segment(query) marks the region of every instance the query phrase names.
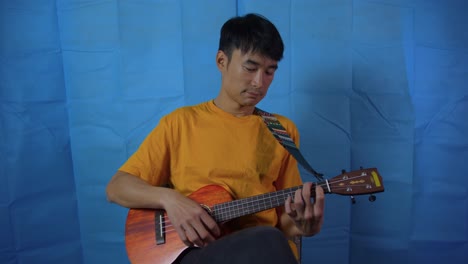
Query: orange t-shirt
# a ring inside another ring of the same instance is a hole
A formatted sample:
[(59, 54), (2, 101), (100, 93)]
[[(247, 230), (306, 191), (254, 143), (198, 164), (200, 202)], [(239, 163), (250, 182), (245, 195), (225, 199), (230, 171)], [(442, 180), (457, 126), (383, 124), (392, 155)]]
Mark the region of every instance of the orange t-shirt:
[[(214, 184), (224, 187), (234, 199), (238, 199), (301, 185), (302, 183), (296, 161), (274, 137), (258, 115), (253, 115), (242, 117), (236, 117), (218, 108), (212, 100), (195, 106), (180, 108), (162, 118), (157, 126), (147, 137), (137, 150), (119, 170), (139, 177), (152, 185), (159, 186), (170, 185), (176, 190), (185, 195), (189, 195), (204, 186)], [(278, 216), (275, 209), (270, 209), (251, 216), (242, 217), (236, 223), (234, 228), (240, 229), (249, 226), (265, 225), (276, 226), (278, 222)], [(288, 132), (293, 140), (298, 144), (298, 132), (292, 121), (280, 115), (275, 115)]]

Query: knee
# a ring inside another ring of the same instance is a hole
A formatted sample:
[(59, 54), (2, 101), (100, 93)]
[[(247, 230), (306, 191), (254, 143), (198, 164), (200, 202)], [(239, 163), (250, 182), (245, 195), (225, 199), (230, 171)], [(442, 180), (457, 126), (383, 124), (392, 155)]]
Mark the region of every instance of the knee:
[(263, 245), (269, 247), (273, 245), (280, 246), (285, 246), (289, 247), (288, 244), (286, 236), (278, 229), (273, 227), (261, 226), (262, 227), (257, 227), (253, 228), (252, 233), (249, 237), (251, 238), (249, 242), (255, 244), (255, 246), (260, 247)]
[(250, 236), (251, 240), (246, 243), (248, 248), (250, 248), (253, 250), (252, 254), (251, 259), (258, 259), (254, 263), (297, 263), (295, 257), (286, 237), (279, 229), (272, 227), (256, 227), (253, 231)]
[(267, 240), (271, 239), (272, 240), (286, 240), (286, 238), (282, 232), (278, 229), (273, 227), (265, 226), (262, 226), (254, 228), (254, 236)]

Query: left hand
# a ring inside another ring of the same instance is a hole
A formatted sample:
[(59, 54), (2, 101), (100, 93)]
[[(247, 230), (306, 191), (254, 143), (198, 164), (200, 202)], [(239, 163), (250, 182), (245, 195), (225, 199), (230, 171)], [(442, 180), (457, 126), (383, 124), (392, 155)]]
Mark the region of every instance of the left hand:
[(292, 197), (288, 197), (285, 203), (285, 212), (294, 222), (297, 228), (301, 231), (303, 236), (311, 236), (317, 234), (321, 229), (323, 223), (324, 201), (324, 191), (318, 184), (315, 188), (315, 195), (313, 195), (312, 189), (313, 183), (309, 182), (303, 185), (303, 187), (295, 192), (294, 201)]

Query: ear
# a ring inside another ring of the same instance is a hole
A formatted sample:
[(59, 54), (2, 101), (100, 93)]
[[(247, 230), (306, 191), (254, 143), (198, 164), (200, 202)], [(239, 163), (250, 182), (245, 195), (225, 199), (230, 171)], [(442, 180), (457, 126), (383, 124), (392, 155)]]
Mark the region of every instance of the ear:
[(228, 59), (226, 55), (223, 51), (219, 50), (217, 53), (216, 58), (216, 64), (219, 70), (222, 71), (227, 68), (228, 63)]

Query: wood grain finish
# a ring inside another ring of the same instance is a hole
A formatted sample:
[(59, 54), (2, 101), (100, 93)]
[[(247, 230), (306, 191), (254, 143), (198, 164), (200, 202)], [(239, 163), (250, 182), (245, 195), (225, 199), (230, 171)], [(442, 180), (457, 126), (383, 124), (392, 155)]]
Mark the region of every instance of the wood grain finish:
[[(165, 243), (157, 245), (156, 236), (160, 229), (156, 224), (156, 211), (163, 212), (162, 210), (146, 209), (130, 209), (128, 213), (125, 232), (126, 240), (126, 248), (129, 259), (133, 264), (166, 263), (172, 263), (187, 247), (180, 239), (176, 231), (165, 233)], [(205, 207), (209, 213), (214, 205), (226, 202), (232, 201), (230, 194), (222, 187), (215, 185), (210, 185), (200, 189), (188, 197)], [(164, 211), (164, 224), (167, 230), (173, 229), (169, 219)]]
[[(129, 259), (133, 264), (166, 263), (172, 263), (187, 247), (180, 239), (177, 233), (172, 226), (164, 210), (144, 209), (130, 209), (127, 218), (125, 234), (126, 238), (126, 247)], [(294, 195), (295, 191), (303, 187), (297, 186), (274, 192), (262, 194), (237, 200), (233, 200), (230, 194), (223, 187), (216, 185), (208, 185), (195, 192), (188, 197), (203, 206), (213, 218), (219, 224), (223, 234), (229, 234), (225, 223), (242, 216), (249, 215), (283, 205), (287, 198)], [(325, 193), (333, 193), (348, 196), (371, 194), (384, 191), (383, 181), (376, 168), (369, 168), (349, 172), (345, 172), (329, 180), (316, 183), (323, 188)], [(311, 191), (313, 196), (315, 189), (315, 183)], [(371, 201), (375, 201), (375, 196), (371, 196)]]

